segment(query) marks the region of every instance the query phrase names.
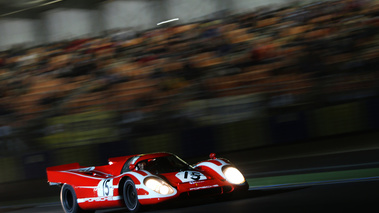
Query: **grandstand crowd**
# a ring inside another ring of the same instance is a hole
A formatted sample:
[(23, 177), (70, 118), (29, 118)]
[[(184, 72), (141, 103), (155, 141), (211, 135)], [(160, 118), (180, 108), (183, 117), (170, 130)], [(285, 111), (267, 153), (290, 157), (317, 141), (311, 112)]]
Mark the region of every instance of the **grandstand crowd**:
[[(32, 120), (48, 116), (64, 115), (83, 112), (93, 109), (102, 109), (116, 111), (130, 119), (127, 115), (134, 115), (137, 120), (147, 114), (180, 109), (181, 104), (191, 100), (257, 93), (266, 94), (268, 107), (279, 106), (283, 104), (314, 103), (325, 101), (325, 94), (347, 93), (375, 88), (378, 80), (378, 50), (379, 4), (369, 0), (338, 0), (301, 5), (292, 4), (278, 8), (269, 7), (242, 14), (233, 14), (219, 19), (209, 20), (187, 24), (165, 26), (141, 32), (122, 31), (105, 35), (101, 37), (85, 38), (48, 44), (31, 48), (16, 47), (0, 53), (0, 103), (1, 125), (15, 128), (22, 127)], [(11, 133), (7, 130), (1, 136)]]

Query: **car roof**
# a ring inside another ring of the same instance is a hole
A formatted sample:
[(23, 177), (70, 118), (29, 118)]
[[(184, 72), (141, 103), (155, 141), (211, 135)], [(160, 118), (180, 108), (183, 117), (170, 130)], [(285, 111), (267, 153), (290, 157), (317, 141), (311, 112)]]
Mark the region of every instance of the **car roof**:
[(140, 154), (125, 156), (110, 158), (108, 160), (109, 165), (113, 168), (111, 169), (118, 172), (115, 172), (120, 174), (125, 163), (130, 159), (134, 157), (140, 157), (133, 163), (135, 163), (138, 161), (145, 160), (145, 159), (161, 157), (174, 155), (175, 156), (174, 154), (165, 152), (161, 152), (157, 153), (141, 154)]

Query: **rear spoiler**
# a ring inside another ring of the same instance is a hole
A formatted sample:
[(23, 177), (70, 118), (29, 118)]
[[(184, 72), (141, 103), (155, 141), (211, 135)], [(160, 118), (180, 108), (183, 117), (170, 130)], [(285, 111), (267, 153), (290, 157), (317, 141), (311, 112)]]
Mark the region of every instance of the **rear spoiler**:
[(46, 168), (47, 175), (47, 179), (50, 185), (59, 185), (63, 183), (62, 180), (66, 178), (63, 178), (62, 175), (62, 171), (66, 171), (74, 169), (78, 169), (82, 167), (78, 164), (80, 163), (70, 163), (72, 164), (67, 164), (63, 165), (50, 167)]
[(64, 171), (73, 169), (77, 169), (81, 168), (79, 164), (80, 163), (72, 163), (70, 164), (61, 165), (57, 166), (49, 167), (46, 169), (47, 172), (52, 171)]

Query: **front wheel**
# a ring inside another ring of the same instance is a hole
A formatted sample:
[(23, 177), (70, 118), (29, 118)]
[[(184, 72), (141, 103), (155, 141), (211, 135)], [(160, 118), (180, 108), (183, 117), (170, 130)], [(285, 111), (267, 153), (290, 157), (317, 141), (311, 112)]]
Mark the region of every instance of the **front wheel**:
[(141, 204), (139, 203), (137, 191), (134, 183), (131, 179), (127, 179), (124, 184), (123, 189), (123, 198), (128, 211), (133, 212), (137, 212), (141, 206)]
[(86, 211), (80, 208), (77, 202), (77, 199), (74, 188), (72, 186), (65, 184), (64, 184), (61, 190), (60, 198), (62, 206), (62, 207), (65, 213), (92, 213), (96, 211)]

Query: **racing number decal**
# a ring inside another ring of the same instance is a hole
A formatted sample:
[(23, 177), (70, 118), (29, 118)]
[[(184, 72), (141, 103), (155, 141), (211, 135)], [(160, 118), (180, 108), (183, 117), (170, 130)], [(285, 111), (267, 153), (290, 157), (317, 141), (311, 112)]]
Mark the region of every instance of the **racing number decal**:
[(191, 172), (191, 178), (196, 181), (200, 179), (201, 175), (201, 173), (195, 172)]
[(113, 183), (113, 179), (104, 179), (100, 181), (97, 187), (98, 196), (100, 197), (109, 196), (113, 196), (113, 190), (114, 192)]
[(201, 180), (205, 180), (207, 178), (202, 173), (194, 171), (187, 171), (183, 172), (180, 172), (176, 174), (177, 175), (175, 176), (183, 182), (188, 182)]

